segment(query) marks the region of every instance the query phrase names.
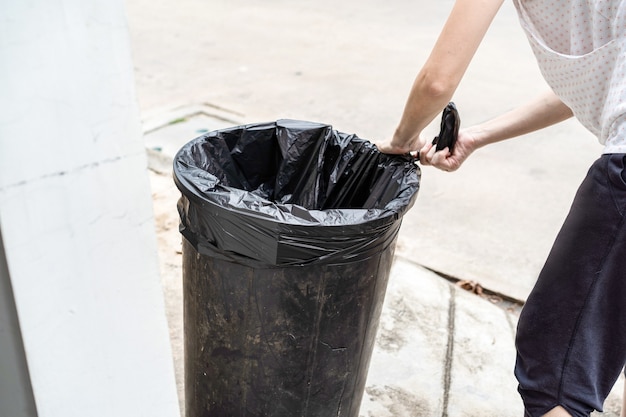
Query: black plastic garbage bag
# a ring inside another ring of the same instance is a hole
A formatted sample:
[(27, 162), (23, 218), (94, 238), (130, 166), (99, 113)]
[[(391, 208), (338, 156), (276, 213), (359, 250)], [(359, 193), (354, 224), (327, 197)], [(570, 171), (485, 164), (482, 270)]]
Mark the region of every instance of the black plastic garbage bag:
[(249, 263), (256, 261), (278, 266), (307, 264), (313, 262), (334, 263), (366, 258), (388, 244), (389, 232), (397, 231), (402, 214), (413, 205), (419, 186), (420, 172), (410, 156), (394, 156), (381, 154), (372, 143), (354, 136), (338, 132), (328, 125), (290, 120), (281, 120), (274, 123), (248, 125), (212, 132), (193, 140), (182, 148), (174, 159), (174, 179), (183, 196), (179, 204), (181, 232), (200, 253), (236, 259)]
[(182, 194), (179, 204), (183, 250), (186, 416), (191, 417), (357, 417), (364, 387), (402, 215), (413, 205), (419, 187), (420, 173), (411, 156), (382, 155), (369, 141), (335, 131), (329, 125), (289, 120), (270, 123), (246, 125), (209, 133), (186, 144), (174, 158), (174, 179)]
[(456, 106), (452, 101), (443, 109), (440, 125), (440, 134), (433, 139), (432, 144), (436, 146), (437, 151), (443, 150), (444, 148), (448, 147), (450, 152), (452, 152), (455, 146), (460, 126), (460, 117)]

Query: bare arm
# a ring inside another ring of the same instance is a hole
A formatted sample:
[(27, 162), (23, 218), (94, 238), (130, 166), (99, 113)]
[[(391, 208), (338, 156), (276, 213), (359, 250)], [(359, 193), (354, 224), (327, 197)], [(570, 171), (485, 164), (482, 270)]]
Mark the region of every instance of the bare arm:
[(404, 153), (420, 149), (424, 144), (419, 137), (422, 131), (441, 111), (450, 100), (493, 19), (504, 0), (457, 0), (428, 59), (418, 74), (410, 92), (402, 117), (392, 139), (386, 143), (379, 145), (381, 151), (389, 153)]
[(486, 145), (535, 131), (557, 123), (572, 117), (572, 111), (550, 90), (533, 100), (486, 122), (460, 130), (453, 154), (447, 148), (438, 152), (428, 143), (420, 150), (420, 160), (423, 165), (431, 165), (447, 171), (453, 171), (459, 168), (466, 158), (475, 150)]
[(527, 103), (497, 117), (481, 124), (476, 125), (467, 129), (467, 133), (470, 133), (475, 139), (475, 148), (479, 148), (488, 144), (518, 136), (544, 128), (572, 117), (572, 111), (550, 90)]

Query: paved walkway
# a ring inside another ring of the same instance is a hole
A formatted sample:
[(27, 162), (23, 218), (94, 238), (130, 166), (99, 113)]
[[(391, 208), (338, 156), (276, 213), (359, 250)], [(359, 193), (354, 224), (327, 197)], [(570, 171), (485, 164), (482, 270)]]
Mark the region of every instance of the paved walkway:
[[(288, 118), (328, 123), (338, 130), (376, 141), (390, 135), (399, 119), (411, 83), (434, 43), (453, 1), (319, 0), (299, 3), (285, 0), (213, 0), (209, 3), (197, 0), (127, 0), (139, 100), (143, 116), (181, 105), (207, 104), (231, 110), (229, 118), (247, 122), (262, 122)], [(418, 263), (452, 276), (481, 282), (483, 286), (519, 299), (525, 299), (537, 276), (579, 184), (589, 166), (602, 150), (597, 141), (574, 120), (541, 132), (476, 151), (459, 172), (447, 173), (425, 168), (420, 198), (405, 218), (398, 251)], [(480, 122), (537, 95), (546, 89), (510, 1), (505, 2), (454, 97), (464, 125)], [(427, 131), (425, 136), (437, 134), (438, 120)]]
[(402, 258), (397, 258), (393, 268), (386, 301), (361, 412), (362, 416), (373, 417), (429, 416), (518, 417), (523, 416), (523, 407), (516, 391), (516, 384), (511, 372), (515, 356), (514, 341), (515, 314), (508, 312), (473, 294), (452, 285), (438, 276)]

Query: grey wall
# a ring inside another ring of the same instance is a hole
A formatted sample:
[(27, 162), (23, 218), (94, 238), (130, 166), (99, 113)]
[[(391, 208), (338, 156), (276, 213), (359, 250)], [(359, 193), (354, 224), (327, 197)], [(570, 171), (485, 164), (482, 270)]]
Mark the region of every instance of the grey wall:
[(37, 416), (21, 335), (7, 265), (0, 229), (0, 416), (23, 417), (33, 417)]

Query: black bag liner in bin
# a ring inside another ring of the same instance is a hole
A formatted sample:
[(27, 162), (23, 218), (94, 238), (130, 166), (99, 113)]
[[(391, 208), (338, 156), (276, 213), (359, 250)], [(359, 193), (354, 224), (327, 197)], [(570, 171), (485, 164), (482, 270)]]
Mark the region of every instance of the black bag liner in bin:
[(185, 408), (187, 417), (358, 417), (402, 214), (413, 205), (419, 185), (419, 170), (411, 157), (382, 155), (371, 143), (355, 136), (337, 132), (328, 125), (282, 119), (274, 123), (254, 124), (207, 133), (184, 146), (174, 158), (174, 179), (182, 194), (179, 204), (183, 242), (183, 270), (185, 361)]
[(403, 213), (413, 205), (419, 187), (420, 171), (410, 156), (393, 156), (380, 153), (373, 144), (356, 136), (339, 132), (324, 124), (291, 120), (280, 120), (276, 122), (240, 126), (208, 133), (186, 144), (177, 154), (174, 161), (174, 180), (183, 194), (179, 204), (181, 232), (201, 254), (224, 257), (259, 266), (255, 261), (271, 266), (300, 265), (314, 262), (333, 263), (363, 259), (383, 249), (395, 236)]

